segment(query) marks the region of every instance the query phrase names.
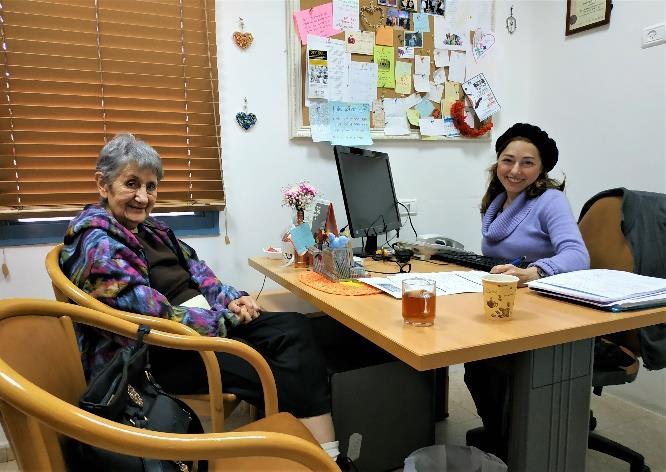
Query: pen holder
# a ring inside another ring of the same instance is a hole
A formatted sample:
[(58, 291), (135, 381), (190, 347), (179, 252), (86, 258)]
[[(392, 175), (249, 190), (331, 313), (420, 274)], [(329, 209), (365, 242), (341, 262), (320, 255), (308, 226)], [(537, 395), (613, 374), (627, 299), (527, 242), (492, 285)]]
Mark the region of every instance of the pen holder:
[(316, 272), (321, 274), (333, 281), (347, 280), (362, 277), (366, 274), (363, 269), (354, 267), (353, 256), (353, 251), (349, 248), (336, 248), (334, 249), (327, 247), (321, 250), (315, 247), (307, 249), (311, 256), (312, 264), (312, 269)]

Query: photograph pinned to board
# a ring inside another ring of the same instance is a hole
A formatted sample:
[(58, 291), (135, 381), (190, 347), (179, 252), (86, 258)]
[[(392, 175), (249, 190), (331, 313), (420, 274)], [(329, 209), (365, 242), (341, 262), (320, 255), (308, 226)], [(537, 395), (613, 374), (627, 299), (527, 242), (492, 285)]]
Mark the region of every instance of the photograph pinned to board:
[(409, 12), (404, 10), (400, 10), (393, 8), (389, 8), (386, 21), (386, 26), (399, 29), (405, 29), (409, 30), (411, 25)]
[(444, 16), (446, 9), (446, 4), (445, 0), (421, 0), (421, 12), (433, 15)]
[(483, 73), (480, 73), (470, 79), (462, 84), (463, 91), (472, 104), (475, 113), (479, 120), (483, 121), (494, 114), (498, 112), (501, 108), (492, 90)]
[(415, 13), (413, 12), (418, 12), (418, 7), (417, 0), (400, 0), (399, 5), (400, 9), (410, 12)]
[(328, 70), (327, 51), (325, 50), (313, 49), (308, 49), (308, 98), (313, 98), (328, 99)]
[(404, 33), (404, 38), (405, 46), (412, 48), (423, 48), (423, 38), (421, 32), (415, 32), (409, 31)]

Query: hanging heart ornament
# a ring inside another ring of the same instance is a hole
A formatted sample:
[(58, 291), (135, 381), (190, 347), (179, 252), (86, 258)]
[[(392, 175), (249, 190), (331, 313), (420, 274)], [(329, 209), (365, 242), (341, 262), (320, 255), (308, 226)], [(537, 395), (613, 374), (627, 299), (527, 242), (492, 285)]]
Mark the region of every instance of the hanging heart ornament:
[(254, 113), (238, 112), (236, 115), (236, 120), (239, 125), (246, 131), (255, 125), (257, 121), (257, 117)]
[(247, 49), (252, 43), (254, 39), (252, 33), (246, 32), (241, 32), (237, 31), (233, 33), (233, 39), (235, 43), (239, 48), (243, 49)]

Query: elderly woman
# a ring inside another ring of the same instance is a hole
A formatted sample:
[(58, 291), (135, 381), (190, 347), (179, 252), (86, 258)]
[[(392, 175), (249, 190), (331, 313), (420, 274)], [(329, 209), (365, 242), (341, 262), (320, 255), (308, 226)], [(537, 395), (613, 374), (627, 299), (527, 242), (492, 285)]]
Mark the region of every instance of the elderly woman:
[[(590, 264), (589, 255), (563, 190), (564, 183), (550, 178), (548, 174), (557, 163), (559, 154), (556, 142), (537, 126), (524, 123), (516, 123), (497, 139), (495, 147), (497, 160), (489, 170), (489, 184), (481, 202), (482, 224), (482, 251), (484, 255), (512, 260), (520, 258), (527, 262), (528, 267), (523, 268), (508, 264), (494, 266), (490, 273), (502, 273), (517, 276), (521, 286), (539, 278), (565, 272), (588, 269)], [(465, 381), (471, 393), (484, 426), (484, 430), (471, 430), (467, 436), (467, 442), (506, 459), (511, 386), (509, 375), (512, 356), (503, 356), (499, 358), (465, 363)]]
[[(149, 215), (156, 202), (159, 183), (163, 176), (161, 159), (153, 148), (129, 134), (120, 134), (107, 143), (100, 152), (95, 177), (102, 203), (87, 206), (70, 224), (65, 236), (61, 260), (63, 270), (77, 286), (104, 303), (117, 309), (170, 319), (185, 324), (205, 336), (227, 336), (243, 340), (262, 353), (268, 362), (276, 380), (280, 409), (299, 417), (334, 459), (339, 455), (330, 412), (331, 398), (323, 356), (313, 338), (307, 318), (299, 314), (262, 312), (256, 301), (247, 294), (221, 282), (191, 247), (176, 238), (172, 230)], [(168, 391), (181, 394), (206, 392), (207, 380), (200, 358), (194, 353), (154, 349), (151, 358), (156, 379)], [(258, 377), (250, 365), (233, 356), (218, 353), (225, 390), (261, 407), (262, 391)], [(94, 328), (83, 328), (78, 334), (86, 376), (91, 376), (121, 347), (131, 341)]]

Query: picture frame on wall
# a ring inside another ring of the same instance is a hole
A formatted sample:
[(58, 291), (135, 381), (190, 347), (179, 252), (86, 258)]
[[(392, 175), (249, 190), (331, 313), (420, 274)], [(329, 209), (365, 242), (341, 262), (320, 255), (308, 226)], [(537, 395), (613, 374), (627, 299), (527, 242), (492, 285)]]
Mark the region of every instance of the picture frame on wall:
[(610, 18), (612, 6), (611, 0), (567, 0), (567, 6), (565, 35), (567, 36), (594, 28), (605, 25), (610, 23)]

